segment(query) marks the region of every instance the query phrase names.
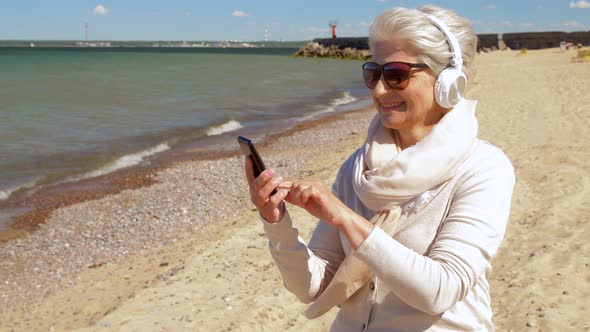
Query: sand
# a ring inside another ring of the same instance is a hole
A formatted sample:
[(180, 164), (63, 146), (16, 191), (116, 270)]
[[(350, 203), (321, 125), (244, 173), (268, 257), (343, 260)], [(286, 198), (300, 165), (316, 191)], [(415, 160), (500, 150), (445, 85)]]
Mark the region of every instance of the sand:
[[(217, 159), (179, 162), (148, 176), (154, 184), (53, 210), (48, 221), (31, 234), (0, 246), (0, 331), (45, 331), (50, 330), (113, 331), (327, 331), (335, 314), (335, 309), (319, 319), (309, 321), (300, 314), (306, 307), (283, 288), (278, 271), (270, 257), (260, 221), (248, 198), (246, 183), (242, 176), (242, 158), (234, 156)], [(479, 54), (470, 81), (468, 97), (478, 100), (479, 136), (502, 148), (513, 162), (517, 177), (509, 226), (505, 240), (493, 264), (494, 270), (490, 281), (495, 324), (498, 331), (589, 331), (590, 323), (586, 313), (590, 310), (590, 228), (586, 223), (590, 216), (589, 199), (590, 123), (590, 63), (571, 63), (572, 53), (549, 49), (521, 54), (515, 50)], [(372, 110), (360, 110), (301, 127), (278, 136), (260, 149), (264, 159), (286, 177), (317, 179), (329, 185), (343, 160), (362, 143)], [(291, 207), (291, 212), (303, 238), (308, 240), (316, 221), (304, 211)]]

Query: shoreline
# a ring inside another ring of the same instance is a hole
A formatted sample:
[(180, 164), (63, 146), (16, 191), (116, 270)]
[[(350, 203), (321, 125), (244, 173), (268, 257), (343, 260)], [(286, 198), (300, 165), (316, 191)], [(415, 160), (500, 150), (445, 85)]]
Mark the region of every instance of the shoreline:
[(363, 100), (355, 100), (351, 104), (359, 104), (354, 108), (344, 104), (344, 110), (323, 114), (319, 114), (294, 125), (288, 125), (289, 119), (280, 119), (270, 122), (263, 127), (249, 128), (242, 128), (217, 135), (203, 136), (194, 141), (182, 143), (167, 150), (147, 157), (139, 164), (121, 168), (111, 172), (97, 176), (69, 181), (61, 181), (18, 193), (4, 200), (0, 200), (0, 211), (4, 211), (5, 225), (0, 225), (0, 245), (33, 232), (39, 225), (45, 223), (53, 211), (58, 208), (97, 199), (126, 190), (150, 186), (155, 183), (151, 178), (158, 172), (179, 162), (195, 160), (216, 159), (237, 155), (239, 151), (234, 141), (237, 135), (245, 135), (260, 141), (257, 145), (265, 144), (269, 139), (298, 130), (346, 113), (358, 111), (367, 107), (362, 107)]
[[(166, 256), (181, 260), (170, 248), (181, 246), (190, 251), (217, 232), (226, 232), (226, 227), (234, 227), (242, 214), (253, 214), (243, 171), (243, 159), (236, 148), (229, 151), (213, 152), (205, 145), (188, 147), (180, 154), (186, 159), (173, 159), (150, 170), (129, 170), (104, 179), (121, 186), (117, 192), (106, 191), (94, 197), (79, 196), (74, 190), (63, 190), (71, 199), (49, 209), (47, 222), (37, 225), (35, 231), (0, 245), (0, 275), (5, 276), (5, 282), (0, 284), (0, 304), (9, 309), (5, 314), (9, 325), (45, 330), (56, 324), (65, 328), (82, 327), (102, 317), (98, 308), (72, 316), (42, 313), (53, 310), (53, 297), (80, 291), (79, 287), (94, 288), (96, 272), (104, 279), (108, 277), (102, 272), (110, 266), (117, 268), (130, 261), (130, 265), (147, 264), (146, 257), (153, 257), (154, 252), (165, 250)], [(331, 151), (329, 156), (339, 153), (344, 159), (360, 145), (373, 112), (370, 107), (336, 114), (312, 121), (302, 123), (284, 131), (257, 137), (257, 145), (264, 160), (285, 177), (307, 178), (319, 172), (335, 172), (341, 160), (330, 161), (333, 166), (316, 168), (317, 158), (326, 158), (325, 151)], [(137, 280), (133, 275), (128, 277), (136, 282), (130, 287), (124, 279), (120, 285), (123, 293), (134, 293), (143, 287), (145, 282), (158, 282), (158, 274), (170, 270), (172, 264), (167, 260), (150, 267), (146, 273), (140, 273)], [(92, 304), (110, 310), (123, 300), (115, 298), (101, 299), (101, 304)], [(355, 141), (350, 147), (333, 149), (335, 139), (337, 143)], [(247, 231), (256, 231), (256, 216), (248, 220)], [(72, 295), (67, 300), (85, 302), (85, 298), (77, 299)], [(80, 276), (87, 274), (92, 279), (85, 282)], [(42, 323), (38, 317), (46, 317), (47, 323)], [(223, 142), (223, 137), (214, 137), (216, 141)], [(234, 139), (235, 133), (227, 133)], [(56, 195), (58, 201), (64, 196)]]

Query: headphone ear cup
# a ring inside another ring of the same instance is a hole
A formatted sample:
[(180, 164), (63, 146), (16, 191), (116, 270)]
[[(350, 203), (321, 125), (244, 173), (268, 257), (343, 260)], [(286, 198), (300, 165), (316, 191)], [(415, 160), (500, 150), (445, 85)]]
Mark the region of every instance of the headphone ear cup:
[(439, 74), (435, 83), (434, 92), (436, 101), (442, 108), (452, 108), (464, 97), (466, 89), (467, 81), (466, 77), (461, 70), (454, 68), (447, 68)]

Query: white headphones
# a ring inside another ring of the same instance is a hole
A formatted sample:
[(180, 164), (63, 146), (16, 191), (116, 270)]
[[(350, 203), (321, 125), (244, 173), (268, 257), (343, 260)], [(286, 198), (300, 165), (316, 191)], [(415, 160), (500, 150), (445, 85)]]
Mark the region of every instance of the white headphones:
[(434, 91), (436, 101), (442, 108), (452, 108), (464, 97), (466, 89), (467, 81), (466, 77), (462, 70), (462, 65), (463, 63), (460, 46), (455, 36), (450, 30), (445, 23), (434, 16), (430, 15), (426, 15), (445, 35), (450, 47), (453, 56), (450, 62), (450, 67), (446, 68), (439, 74), (435, 83)]

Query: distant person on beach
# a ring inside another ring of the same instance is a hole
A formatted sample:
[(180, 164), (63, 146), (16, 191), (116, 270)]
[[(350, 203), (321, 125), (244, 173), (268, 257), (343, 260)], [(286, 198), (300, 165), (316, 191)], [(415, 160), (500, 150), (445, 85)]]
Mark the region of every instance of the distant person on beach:
[[(259, 210), (270, 245), (270, 251), (279, 269), (286, 287), (302, 301), (311, 304), (304, 313), (309, 318), (316, 318), (336, 306), (340, 307), (331, 331), (492, 331), (493, 327), (489, 282), (491, 263), (504, 237), (508, 220), (515, 177), (511, 163), (502, 151), (491, 144), (477, 138), (478, 124), (475, 115), (476, 101), (463, 98), (467, 81), (463, 70), (472, 63), (476, 52), (477, 38), (468, 21), (451, 11), (432, 6), (417, 9), (395, 8), (379, 14), (370, 27), (369, 41), (374, 60), (363, 65), (362, 75), (372, 97), (377, 113), (369, 126), (365, 143), (342, 164), (331, 190), (317, 182), (302, 180), (284, 180), (270, 168), (254, 179), (251, 162), (247, 158), (245, 167), (253, 202)], [(303, 208), (320, 220), (308, 244), (300, 239), (283, 201)]]

